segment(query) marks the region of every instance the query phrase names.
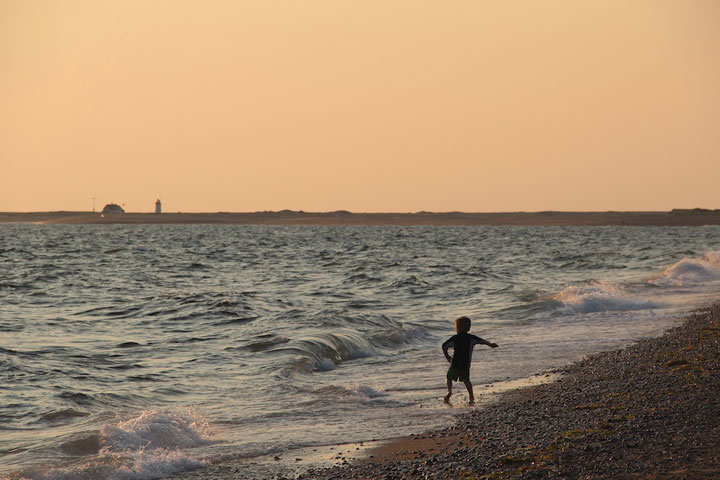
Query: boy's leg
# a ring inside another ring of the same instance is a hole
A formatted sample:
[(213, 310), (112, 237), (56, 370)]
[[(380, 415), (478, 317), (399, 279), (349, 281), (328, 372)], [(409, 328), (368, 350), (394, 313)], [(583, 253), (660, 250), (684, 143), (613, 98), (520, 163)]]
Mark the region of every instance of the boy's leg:
[(447, 380), (447, 384), (448, 394), (444, 397), (444, 401), (445, 403), (449, 403), (449, 400), (452, 394), (452, 381), (449, 377)]
[(474, 399), (473, 386), (469, 379), (468, 379), (464, 381), (464, 383), (467, 389), (469, 396), (469, 403), (470, 405), (474, 405)]

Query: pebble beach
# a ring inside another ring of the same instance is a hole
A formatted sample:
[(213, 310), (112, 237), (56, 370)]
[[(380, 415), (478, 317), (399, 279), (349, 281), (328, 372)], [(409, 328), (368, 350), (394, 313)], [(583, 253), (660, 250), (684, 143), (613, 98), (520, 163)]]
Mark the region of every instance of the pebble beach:
[(328, 479), (475, 478), (480, 479), (513, 478), (531, 479), (554, 478), (720, 478), (720, 303), (691, 315), (683, 323), (659, 338), (645, 339), (625, 349), (598, 354), (563, 369), (559, 381), (506, 393), (496, 402), (459, 417), (456, 425), (445, 429), (396, 440), (378, 448), (365, 459), (348, 465), (306, 472), (301, 479)]

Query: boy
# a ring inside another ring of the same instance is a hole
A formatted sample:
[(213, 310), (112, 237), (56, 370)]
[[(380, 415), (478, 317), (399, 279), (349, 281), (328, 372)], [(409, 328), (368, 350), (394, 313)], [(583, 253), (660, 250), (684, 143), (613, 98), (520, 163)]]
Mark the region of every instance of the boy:
[[(452, 337), (442, 344), (443, 353), (448, 361), (451, 365), (447, 373), (447, 385), (448, 393), (443, 400), (448, 404), (452, 393), (452, 381), (462, 381), (466, 386), (469, 396), (469, 404), (474, 406), (474, 400), (473, 387), (469, 377), (469, 371), (471, 360), (473, 347), (477, 344), (483, 344), (495, 349), (499, 345), (487, 341), (474, 335), (468, 333), (471, 325), (471, 320), (464, 316), (457, 319), (455, 322), (457, 334)], [(448, 349), (453, 347), (454, 353), (452, 357), (448, 354)]]

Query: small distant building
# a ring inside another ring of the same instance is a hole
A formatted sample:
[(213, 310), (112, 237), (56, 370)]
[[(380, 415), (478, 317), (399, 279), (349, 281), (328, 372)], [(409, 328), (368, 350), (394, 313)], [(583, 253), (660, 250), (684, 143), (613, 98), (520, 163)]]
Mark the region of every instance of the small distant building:
[(102, 211), (103, 214), (121, 214), (125, 213), (123, 208), (119, 205), (112, 203), (106, 205), (105, 206)]
[(162, 209), (161, 200), (159, 199), (157, 199), (155, 203), (155, 212), (156, 214), (160, 214), (162, 213)]

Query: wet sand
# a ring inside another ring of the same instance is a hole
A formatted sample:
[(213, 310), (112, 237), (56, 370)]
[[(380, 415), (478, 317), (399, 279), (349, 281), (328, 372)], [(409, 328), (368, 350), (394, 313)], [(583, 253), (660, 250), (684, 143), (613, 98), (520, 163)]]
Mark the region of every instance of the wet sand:
[(285, 210), (280, 212), (216, 213), (147, 213), (103, 214), (88, 212), (34, 212), (24, 213), (0, 212), (0, 223), (83, 224), (219, 224), (242, 225), (452, 225), (461, 226), (484, 225), (553, 226), (687, 226), (720, 225), (720, 210), (687, 210), (667, 212), (547, 212), (481, 213), (445, 212), (389, 213), (353, 213), (345, 211), (325, 212), (309, 212)]
[(265, 478), (336, 479), (501, 479), (633, 478), (650, 479), (720, 478), (720, 303), (687, 316), (682, 324), (658, 338), (645, 339), (628, 348), (597, 354), (556, 372), (552, 382), (507, 391), (487, 398), (471, 411), (458, 416), (455, 424), (444, 429), (394, 439), (307, 449), (285, 453), (276, 458), (236, 460), (174, 477), (185, 480), (229, 480)]

